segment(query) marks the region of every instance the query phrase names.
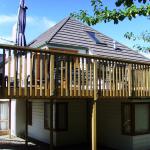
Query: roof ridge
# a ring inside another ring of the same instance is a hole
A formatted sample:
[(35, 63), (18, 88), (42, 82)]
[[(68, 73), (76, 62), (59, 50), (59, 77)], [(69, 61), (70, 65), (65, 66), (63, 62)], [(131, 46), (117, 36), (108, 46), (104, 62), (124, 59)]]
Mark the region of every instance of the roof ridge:
[[(112, 41), (115, 40), (117, 44), (119, 44), (127, 48), (128, 50), (126, 51), (131, 51), (135, 53), (136, 54), (140, 55), (142, 57), (147, 59), (148, 58), (135, 50), (129, 47), (121, 42), (119, 42), (115, 39), (114, 39), (111, 37), (103, 33), (102, 33), (96, 29), (92, 28), (93, 27), (86, 25), (88, 24), (85, 24), (79, 20), (74, 18), (70, 18), (73, 19), (75, 21), (76, 21), (85, 27), (87, 27), (91, 29), (91, 30), (96, 32), (97, 33), (102, 35), (112, 40)], [(111, 46), (108, 45), (106, 46), (111, 48)]]
[[(37, 38), (33, 40), (29, 43), (28, 42), (28, 46), (32, 45), (33, 43), (37, 41), (38, 38), (42, 36), (48, 32), (54, 27), (56, 27), (59, 23), (64, 21), (63, 26), (66, 22), (67, 21), (69, 20), (69, 17), (67, 17), (65, 18), (58, 23), (57, 23), (53, 26), (48, 29), (37, 37)], [(52, 37), (53, 37), (62, 26), (62, 25), (53, 33)], [(47, 42), (51, 40), (52, 39), (50, 36), (50, 39), (44, 42)]]
[(56, 30), (49, 40), (48, 40), (45, 42), (50, 42), (54, 37), (61, 29), (68, 21), (71, 17), (67, 17), (63, 24)]

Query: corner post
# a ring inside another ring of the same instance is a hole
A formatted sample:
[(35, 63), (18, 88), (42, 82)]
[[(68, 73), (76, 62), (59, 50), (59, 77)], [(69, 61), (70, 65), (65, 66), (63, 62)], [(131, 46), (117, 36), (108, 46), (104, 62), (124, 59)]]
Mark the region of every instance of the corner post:
[(92, 121), (91, 119), (92, 123), (92, 150), (96, 150), (97, 148), (97, 136), (96, 131), (97, 133), (96, 128), (96, 121), (97, 123), (96, 118), (96, 103), (98, 98), (97, 91), (97, 60), (94, 60), (94, 97), (92, 109)]
[(53, 134), (54, 132), (53, 123), (53, 110), (54, 112), (53, 107), (53, 100), (51, 100), (50, 103), (50, 131), (49, 129), (50, 133), (50, 142), (49, 149), (52, 150), (54, 149)]
[(27, 150), (28, 148), (28, 99), (26, 99), (26, 118), (25, 131), (25, 143)]
[(9, 99), (9, 137), (11, 140), (11, 99)]

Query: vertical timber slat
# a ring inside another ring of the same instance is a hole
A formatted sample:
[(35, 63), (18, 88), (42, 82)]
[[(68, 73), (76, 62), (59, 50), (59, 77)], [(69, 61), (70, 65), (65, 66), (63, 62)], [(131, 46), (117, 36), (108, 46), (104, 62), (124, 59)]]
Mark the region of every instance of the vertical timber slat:
[(11, 60), (11, 50), (9, 48), (8, 55), (8, 96), (10, 96), (10, 74)]
[(35, 96), (37, 96), (37, 53), (35, 53)]
[(17, 93), (16, 92), (16, 79), (17, 81), (16, 74), (16, 59), (17, 61), (16, 56), (16, 50), (14, 50), (14, 95), (15, 97)]
[(43, 77), (43, 73), (42, 60), (43, 56), (41, 52), (40, 55), (40, 96), (42, 96), (42, 89)]
[(81, 81), (80, 76), (80, 58), (78, 58), (78, 96), (82, 95), (81, 94), (81, 88), (80, 79)]
[(82, 96), (84, 96), (84, 58), (82, 58)]
[(47, 54), (45, 52), (45, 96), (48, 96), (48, 85), (47, 87), (48, 83), (48, 63)]
[(33, 65), (32, 61), (33, 63), (32, 58), (32, 52), (30, 52), (30, 96), (32, 96), (32, 79), (33, 81), (32, 76), (32, 70)]
[(54, 93), (54, 55), (50, 55), (50, 95), (51, 97)]
[(19, 69), (20, 71), (19, 74), (20, 72), (19, 77), (19, 96), (23, 95), (22, 94), (22, 90), (21, 86), (22, 82), (22, 52), (20, 50), (20, 60), (19, 58), (20, 62), (20, 68)]
[(72, 96), (72, 61), (70, 59), (70, 96)]
[(97, 129), (96, 125), (96, 121), (97, 123), (96, 119), (97, 121), (96, 116), (96, 103), (98, 98), (97, 91), (97, 62), (95, 59), (94, 64), (94, 97), (92, 111), (92, 150), (96, 150), (97, 148), (97, 132), (96, 127)]
[(27, 53), (25, 53), (24, 67), (24, 89), (25, 87), (24, 91), (24, 95), (27, 96)]
[(68, 62), (66, 60), (65, 65), (65, 84), (66, 96), (68, 96)]
[(63, 61), (61, 61), (61, 96), (63, 96)]

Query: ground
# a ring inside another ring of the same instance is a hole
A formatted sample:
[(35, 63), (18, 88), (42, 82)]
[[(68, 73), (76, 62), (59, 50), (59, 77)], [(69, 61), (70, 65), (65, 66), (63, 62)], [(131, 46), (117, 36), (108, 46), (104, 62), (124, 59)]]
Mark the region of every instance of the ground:
[[(9, 138), (9, 136), (0, 136), (0, 150), (7, 150), (5, 149), (10, 150), (24, 150), (28, 149), (29, 150), (50, 150), (50, 149), (49, 145), (33, 139), (29, 139), (28, 146), (25, 144), (25, 140), (21, 138), (17, 137), (13, 137)], [(71, 146), (65, 147), (54, 148), (51, 150), (91, 150), (90, 146), (86, 145), (79, 145), (75, 146)], [(99, 150), (109, 150), (111, 149), (102, 148)]]

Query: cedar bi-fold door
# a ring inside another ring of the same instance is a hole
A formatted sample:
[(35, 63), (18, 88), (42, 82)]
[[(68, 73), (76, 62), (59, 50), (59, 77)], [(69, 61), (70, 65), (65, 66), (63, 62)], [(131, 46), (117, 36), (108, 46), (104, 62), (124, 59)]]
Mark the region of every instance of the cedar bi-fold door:
[(9, 103), (7, 102), (0, 102), (0, 135), (4, 135), (8, 134), (9, 124)]

